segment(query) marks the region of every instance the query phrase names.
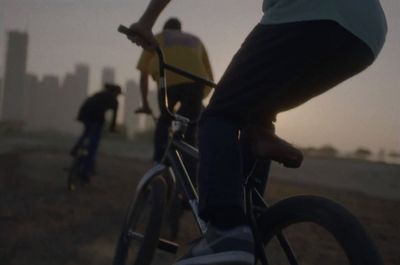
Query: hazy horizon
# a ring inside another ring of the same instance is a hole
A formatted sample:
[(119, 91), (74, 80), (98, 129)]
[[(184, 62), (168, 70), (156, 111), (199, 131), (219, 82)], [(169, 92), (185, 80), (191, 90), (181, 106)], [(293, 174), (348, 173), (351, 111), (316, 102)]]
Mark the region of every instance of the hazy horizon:
[[(130, 43), (116, 31), (118, 24), (128, 25), (139, 17), (149, 0), (0, 0), (0, 75), (3, 76), (5, 59), (6, 31), (13, 30), (28, 31), (29, 39), (28, 72), (39, 75), (53, 74), (63, 78), (67, 72), (72, 71), (76, 63), (87, 63), (90, 67), (90, 92), (100, 87), (101, 69), (108, 65), (116, 69), (116, 81), (124, 86), (128, 79), (138, 80), (138, 73), (135, 68), (141, 50)], [(278, 115), (277, 133), (289, 141), (302, 146), (331, 144), (342, 150), (353, 150), (358, 147), (366, 147), (376, 151), (382, 148), (388, 151), (400, 149), (400, 70), (400, 2), (396, 0), (381, 0), (388, 21), (389, 31), (386, 43), (379, 57), (374, 65), (361, 74), (343, 83), (336, 88), (296, 109)], [(222, 0), (216, 1), (204, 0), (200, 2), (190, 1), (173, 1), (159, 20), (155, 27), (155, 32), (159, 31), (166, 18), (174, 15), (182, 20), (184, 30), (198, 35), (203, 41), (208, 51), (216, 79), (219, 79), (234, 53), (238, 48), (249, 31), (254, 27), (261, 17), (261, 1), (248, 2), (241, 0)]]

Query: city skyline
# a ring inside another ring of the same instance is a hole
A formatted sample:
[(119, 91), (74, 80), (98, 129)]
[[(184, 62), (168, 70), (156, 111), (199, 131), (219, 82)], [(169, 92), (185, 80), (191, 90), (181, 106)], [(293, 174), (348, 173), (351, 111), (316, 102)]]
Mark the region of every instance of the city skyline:
[(56, 130), (62, 132), (76, 133), (80, 128), (75, 124), (71, 118), (77, 111), (82, 101), (86, 98), (88, 93), (89, 71), (89, 67), (84, 64), (76, 64), (73, 72), (60, 77), (52, 74), (46, 74), (40, 77), (33, 73), (27, 71), (27, 57), (29, 53), (29, 34), (25, 32), (15, 31), (8, 31), (7, 35), (6, 58), (5, 64), (4, 79), (5, 80), (0, 101), (1, 115), (1, 121), (14, 124), (21, 128), (32, 131), (45, 130)]
[[(4, 86), (0, 86), (1, 90), (0, 97), (0, 121), (7, 123), (27, 131), (53, 131), (76, 134), (80, 132), (81, 127), (75, 119), (81, 105), (88, 96), (89, 90), (90, 67), (86, 64), (82, 63), (75, 64), (74, 72), (68, 72), (60, 76), (52, 74), (45, 74), (40, 77), (34, 73), (26, 71), (27, 65), (27, 56), (29, 52), (29, 33), (17, 31), (8, 31), (7, 36), (7, 43), (5, 67)], [(133, 110), (139, 107), (140, 94), (136, 81), (128, 80), (126, 84), (130, 103), (126, 104), (124, 98), (119, 97), (120, 104), (118, 122), (129, 128), (129, 138), (133, 138), (137, 132), (145, 130), (150, 124), (146, 123), (147, 117), (132, 117)], [(101, 72), (101, 83), (115, 83), (116, 70), (106, 65)], [(124, 112), (130, 114), (125, 117)]]
[[(1, 0), (0, 31), (15, 29), (27, 30), (31, 34), (32, 53), (28, 59), (28, 70), (42, 75), (46, 73), (59, 75), (70, 70), (71, 66), (78, 62), (85, 61), (91, 66), (90, 91), (98, 89), (100, 85), (102, 67), (110, 66), (116, 69), (116, 83), (124, 84), (128, 80), (138, 80), (138, 74), (134, 67), (141, 51), (116, 32), (118, 24), (128, 25), (138, 17), (147, 4), (149, 0), (96, 0), (52, 0), (23, 0), (17, 1)], [(388, 150), (400, 150), (400, 122), (397, 116), (400, 111), (399, 99), (400, 95), (400, 30), (400, 2), (396, 0), (382, 0), (382, 5), (387, 16), (389, 29), (386, 43), (376, 63), (364, 72), (325, 94), (291, 111), (278, 115), (277, 131), (279, 135), (300, 146), (320, 146), (326, 144), (331, 144), (343, 150), (352, 150), (363, 145), (376, 151), (382, 148)], [(155, 32), (159, 31), (166, 18), (177, 15), (182, 21), (184, 30), (192, 32), (201, 37), (207, 48), (217, 81), (222, 74), (230, 59), (252, 27), (258, 22), (261, 16), (261, 1), (221, 0), (217, 2), (206, 0), (199, 2), (189, 1), (185, 2), (173, 1), (155, 25)], [(0, 49), (4, 50), (4, 32), (0, 37)], [(5, 59), (0, 56), (0, 67)]]

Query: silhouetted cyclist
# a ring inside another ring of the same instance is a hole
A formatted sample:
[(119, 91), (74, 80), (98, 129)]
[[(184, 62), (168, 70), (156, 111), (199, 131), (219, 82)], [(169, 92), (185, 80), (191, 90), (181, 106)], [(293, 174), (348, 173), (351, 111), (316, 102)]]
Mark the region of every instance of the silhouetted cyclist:
[[(323, 93), (340, 83), (361, 72), (374, 62), (383, 46), (387, 31), (386, 19), (378, 0), (263, 0), (264, 14), (260, 22), (248, 36), (234, 57), (218, 84), (208, 106), (202, 115), (199, 126), (199, 216), (208, 222), (208, 228), (203, 238), (194, 245), (187, 255), (178, 260), (175, 265), (254, 264), (254, 241), (252, 233), (246, 222), (243, 207), (243, 182), (248, 172), (248, 166), (258, 156), (275, 160), (288, 167), (300, 167), (303, 157), (300, 151), (276, 135), (273, 128), (277, 113), (294, 108)], [(157, 45), (151, 30), (158, 16), (170, 0), (152, 0), (139, 21), (131, 25), (130, 30), (136, 34), (128, 38), (146, 49), (154, 49)]]
[(76, 156), (78, 151), (87, 140), (86, 148), (88, 153), (84, 163), (83, 176), (81, 176), (84, 180), (89, 181), (91, 175), (95, 173), (95, 159), (103, 128), (105, 121), (105, 114), (108, 110), (112, 110), (113, 114), (110, 127), (111, 132), (115, 131), (117, 113), (118, 109), (118, 102), (117, 98), (120, 93), (121, 95), (121, 90), (120, 86), (113, 84), (105, 84), (103, 90), (94, 94), (86, 99), (80, 108), (77, 119), (82, 123), (84, 127), (81, 135), (72, 149), (70, 153), (72, 156)]
[[(213, 80), (213, 76), (211, 67), (205, 47), (200, 39), (192, 34), (187, 33), (182, 31), (181, 22), (176, 18), (170, 18), (165, 22), (162, 32), (156, 35), (155, 37), (160, 47), (163, 51), (166, 61), (170, 64), (190, 72), (206, 79)], [(202, 99), (209, 94), (210, 88), (206, 87), (202, 84), (197, 83), (192, 80), (167, 71), (167, 75), (166, 79), (168, 90), (168, 103), (170, 110), (172, 110), (179, 104), (178, 113), (193, 120), (197, 120), (202, 109)], [(157, 83), (159, 79), (158, 66), (158, 60), (155, 53), (148, 51), (143, 51), (138, 62), (137, 67), (141, 74), (140, 83), (142, 98), (142, 106), (135, 112), (152, 113), (148, 101), (148, 77), (151, 76)], [(168, 130), (171, 124), (171, 119), (165, 108), (164, 97), (165, 91), (157, 91), (160, 112), (160, 116), (157, 122), (154, 138), (154, 149), (153, 160), (157, 162), (161, 160), (167, 143), (168, 135)], [(195, 140), (196, 128), (190, 125), (185, 135), (185, 140), (190, 144), (195, 145)]]
[[(180, 21), (176, 18), (169, 18), (165, 23), (161, 32), (155, 36), (158, 43), (163, 52), (166, 61), (170, 64), (190, 72), (196, 75), (212, 81), (213, 75), (208, 55), (204, 45), (200, 38), (190, 33), (182, 31), (182, 26)], [(166, 74), (166, 79), (168, 91), (168, 106), (171, 112), (179, 106), (177, 113), (192, 120), (197, 120), (203, 108), (202, 100), (209, 94), (211, 88), (203, 85), (177, 74), (167, 71)], [(138, 62), (137, 67), (141, 74), (140, 79), (140, 83), (142, 98), (142, 106), (135, 112), (142, 113), (152, 113), (148, 101), (148, 77), (151, 76), (157, 83), (159, 79), (158, 59), (155, 53), (150, 51), (143, 51)], [(165, 107), (165, 91), (157, 91), (158, 95), (158, 103), (160, 115), (157, 121), (154, 137), (154, 145), (153, 160), (157, 162), (161, 161), (163, 155), (167, 144), (169, 130), (172, 120)], [(174, 238), (179, 230), (179, 217), (182, 213), (180, 207), (173, 203), (171, 214), (171, 218), (167, 218), (171, 221), (171, 237)], [(197, 163), (193, 158), (183, 155), (183, 159), (190, 176), (193, 177), (192, 182), (196, 185)], [(194, 146), (197, 145), (196, 137), (197, 125), (189, 125), (184, 137), (186, 142)], [(180, 186), (178, 186), (178, 192), (173, 201), (182, 204)]]

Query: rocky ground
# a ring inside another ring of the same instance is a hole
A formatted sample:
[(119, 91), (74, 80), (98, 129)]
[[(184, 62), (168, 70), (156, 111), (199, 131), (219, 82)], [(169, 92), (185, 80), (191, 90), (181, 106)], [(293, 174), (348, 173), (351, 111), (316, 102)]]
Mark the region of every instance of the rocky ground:
[[(66, 190), (66, 174), (63, 169), (71, 162), (65, 151), (43, 146), (39, 148), (16, 148), (0, 152), (0, 264), (9, 265), (93, 265), (111, 264), (115, 244), (125, 211), (134, 193), (136, 183), (141, 175), (150, 165), (148, 159), (106, 154), (99, 155), (98, 174), (91, 185), (71, 193)], [(347, 189), (340, 185), (331, 185), (335, 180), (318, 182), (306, 181), (304, 176), (295, 175), (292, 180), (278, 167), (273, 170), (266, 198), (272, 202), (297, 194), (308, 194), (321, 195), (338, 201), (355, 214), (368, 231), (380, 250), (386, 265), (395, 265), (400, 264), (399, 248), (400, 244), (400, 200), (396, 194), (400, 193), (400, 166), (390, 167), (380, 171), (373, 165), (369, 181), (382, 191), (378, 192), (370, 192), (375, 187), (354, 187), (350, 185)], [(295, 234), (293, 240), (303, 246), (311, 259), (323, 264), (339, 264), (330, 258), (324, 258), (326, 253), (334, 257), (338, 254), (324, 241), (305, 248), (304, 238), (314, 231), (307, 228), (305, 234)], [(190, 224), (190, 216), (184, 216), (184, 224), (178, 240), (182, 245), (196, 237), (195, 227)], [(337, 168), (339, 162), (326, 159), (310, 159), (311, 168)], [(168, 264), (174, 257), (164, 257), (162, 263), (159, 258), (154, 264)], [(381, 182), (386, 182), (387, 191), (387, 197)], [(310, 169), (306, 169), (298, 174), (310, 174)], [(353, 178), (361, 178), (359, 174), (352, 173)], [(378, 179), (371, 180), (371, 176), (378, 176)], [(312, 240), (321, 240), (312, 236)], [(367, 168), (365, 163), (361, 168)]]

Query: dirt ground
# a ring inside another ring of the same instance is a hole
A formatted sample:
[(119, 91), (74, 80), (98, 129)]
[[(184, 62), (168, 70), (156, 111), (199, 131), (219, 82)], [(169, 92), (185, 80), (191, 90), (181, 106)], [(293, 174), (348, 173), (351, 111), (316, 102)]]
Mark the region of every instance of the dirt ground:
[[(115, 244), (125, 211), (133, 195), (138, 178), (150, 165), (146, 160), (101, 155), (98, 162), (98, 174), (91, 185), (72, 193), (66, 190), (66, 174), (63, 169), (70, 164), (70, 158), (63, 152), (55, 150), (37, 149), (15, 151), (0, 155), (0, 265), (74, 265), (111, 264)], [(378, 198), (359, 193), (307, 184), (296, 183), (281, 179), (277, 176), (272, 176), (267, 193), (268, 201), (275, 201), (297, 194), (309, 194), (320, 195), (334, 199), (341, 203), (357, 216), (375, 241), (382, 254), (386, 265), (400, 265), (400, 200)], [(192, 237), (194, 226), (185, 226), (178, 240), (183, 243)]]

